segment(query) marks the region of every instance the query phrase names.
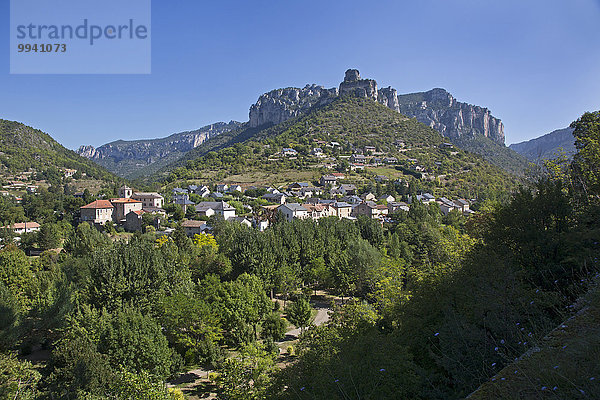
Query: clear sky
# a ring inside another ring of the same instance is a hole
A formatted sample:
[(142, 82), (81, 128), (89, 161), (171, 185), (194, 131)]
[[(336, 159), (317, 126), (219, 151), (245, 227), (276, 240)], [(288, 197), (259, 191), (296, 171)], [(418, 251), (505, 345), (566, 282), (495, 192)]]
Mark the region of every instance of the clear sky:
[(329, 87), (338, 86), (347, 68), (359, 68), (363, 77), (376, 79), (379, 86), (393, 86), (401, 93), (428, 90), (435, 87), (445, 88), (461, 101), (487, 107), (504, 122), (507, 144), (529, 139), (566, 126), (584, 112), (600, 109), (600, 0), (509, 0), (333, 1), (248, 1), (152, 0), (152, 73), (148, 75), (9, 75), (9, 0), (0, 0), (0, 61), (0, 118), (20, 121), (45, 131), (67, 147), (75, 149), (82, 144), (100, 145), (113, 140), (163, 137), (176, 132), (195, 129), (216, 121), (247, 121), (249, 107), (263, 93), (272, 89), (316, 83)]

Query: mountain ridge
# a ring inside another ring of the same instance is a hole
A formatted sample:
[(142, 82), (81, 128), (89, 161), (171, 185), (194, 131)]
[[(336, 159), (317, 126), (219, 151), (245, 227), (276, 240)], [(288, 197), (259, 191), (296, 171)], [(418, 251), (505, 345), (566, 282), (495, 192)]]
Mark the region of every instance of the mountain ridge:
[(211, 137), (241, 126), (239, 122), (233, 120), (228, 123), (222, 122), (214, 123), (194, 130), (175, 133), (163, 138), (127, 140), (117, 140), (103, 145), (97, 148), (90, 146), (81, 146), (77, 152), (81, 155), (94, 161), (120, 176), (128, 178), (134, 178), (154, 172), (176, 160)]
[(536, 138), (518, 143), (512, 144), (508, 147), (516, 152), (526, 157), (531, 161), (536, 162), (546, 159), (553, 158), (557, 156), (560, 148), (562, 148), (566, 155), (570, 158), (576, 151), (575, 144), (575, 140), (573, 136), (573, 128), (568, 127), (566, 128), (558, 129)]

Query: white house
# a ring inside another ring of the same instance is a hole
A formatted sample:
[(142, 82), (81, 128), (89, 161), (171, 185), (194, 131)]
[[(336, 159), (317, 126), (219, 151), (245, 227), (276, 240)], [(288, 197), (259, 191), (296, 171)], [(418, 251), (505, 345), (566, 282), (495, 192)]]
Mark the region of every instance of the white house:
[(295, 218), (299, 219), (303, 219), (308, 217), (308, 210), (300, 204), (296, 203), (291, 203), (287, 204), (284, 204), (278, 207), (278, 210), (283, 214), (287, 221), (291, 221)]

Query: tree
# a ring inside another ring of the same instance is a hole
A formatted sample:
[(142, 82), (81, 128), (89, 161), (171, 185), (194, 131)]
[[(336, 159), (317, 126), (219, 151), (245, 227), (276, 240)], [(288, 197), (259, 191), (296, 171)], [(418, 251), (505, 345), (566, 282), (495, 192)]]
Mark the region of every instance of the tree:
[(30, 362), (26, 361), (19, 361), (14, 354), (6, 354), (0, 353), (0, 399), (18, 399), (23, 400), (34, 399), (37, 391), (37, 384), (40, 378), (39, 372), (34, 368)]
[(264, 338), (270, 338), (275, 341), (283, 340), (285, 336), (286, 326), (285, 320), (281, 318), (280, 312), (273, 312), (268, 315), (263, 323), (262, 328), (261, 336)]
[(60, 244), (61, 238), (61, 233), (59, 228), (57, 224), (53, 223), (44, 223), (40, 228), (37, 241), (41, 249), (46, 250), (57, 248)]
[(600, 195), (600, 111), (594, 112), (587, 112), (581, 116), (578, 120), (572, 123), (570, 127), (574, 128), (575, 146), (578, 151), (574, 156), (572, 166), (576, 181), (580, 183), (584, 191), (589, 195)]
[(236, 400), (257, 400), (266, 398), (266, 393), (270, 386), (271, 381), (271, 377), (275, 369), (273, 356), (264, 350), (257, 344), (252, 344), (244, 347), (240, 352), (239, 356), (227, 359), (219, 372), (218, 382), (222, 392), (219, 396), (219, 399)]
[(300, 297), (286, 308), (286, 318), (294, 325), (300, 328), (302, 332), (309, 324), (311, 319), (311, 313), (312, 309), (308, 301), (305, 297)]
[(222, 356), (218, 346), (218, 341), (222, 338), (220, 318), (216, 308), (197, 298), (186, 294), (178, 294), (171, 296), (167, 296), (161, 299), (158, 308), (158, 318), (169, 340), (176, 349), (184, 356), (187, 363), (205, 362), (215, 365)]

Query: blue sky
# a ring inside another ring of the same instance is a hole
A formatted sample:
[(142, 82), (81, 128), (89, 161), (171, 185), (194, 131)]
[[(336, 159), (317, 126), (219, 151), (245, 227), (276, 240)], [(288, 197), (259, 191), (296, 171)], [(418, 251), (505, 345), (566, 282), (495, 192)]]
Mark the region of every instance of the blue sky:
[(317, 83), (329, 87), (338, 86), (347, 68), (359, 68), (361, 76), (376, 79), (380, 86), (393, 86), (403, 94), (443, 86), (459, 100), (487, 107), (504, 122), (507, 144), (529, 139), (566, 126), (584, 112), (600, 109), (600, 0), (492, 1), (479, 0), (363, 1), (213, 1), (185, 0), (152, 2), (152, 73), (148, 75), (9, 75), (9, 0), (0, 0), (1, 30), (4, 40), (0, 40), (0, 118), (20, 121), (45, 131), (71, 149), (83, 144), (101, 145), (113, 140), (163, 137), (176, 132), (194, 129), (216, 121), (247, 121), (249, 107), (264, 92), (277, 88)]

